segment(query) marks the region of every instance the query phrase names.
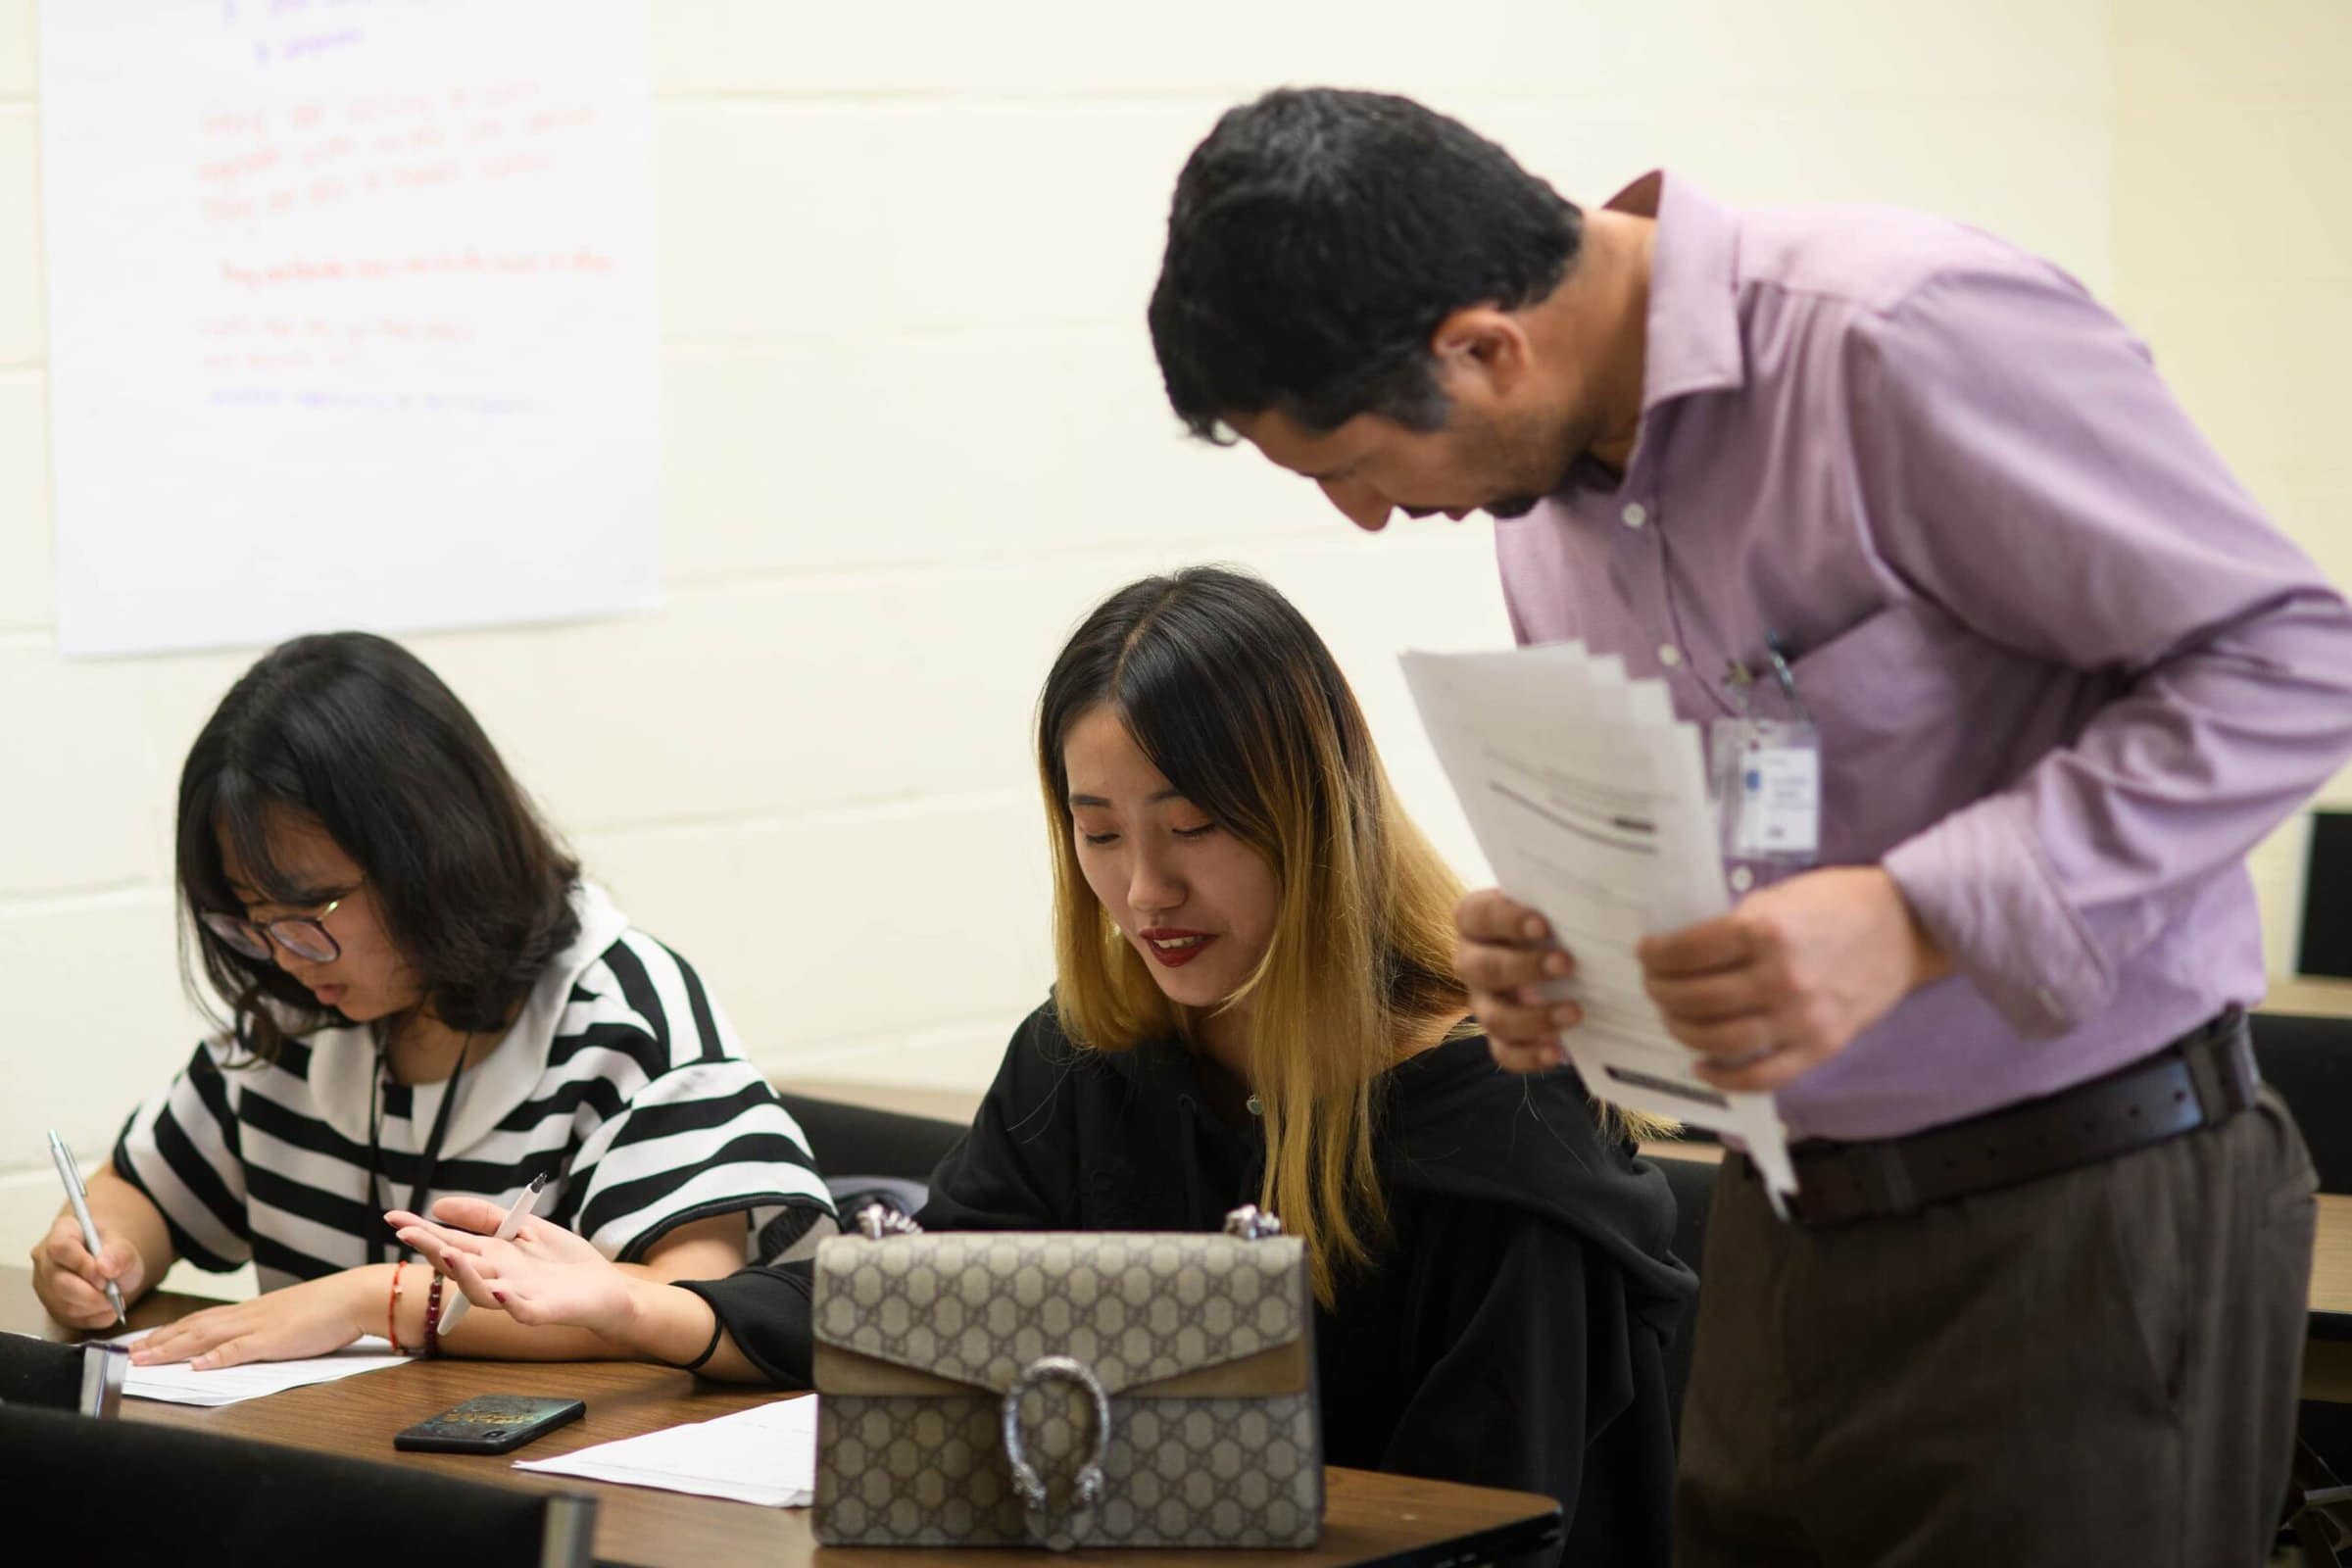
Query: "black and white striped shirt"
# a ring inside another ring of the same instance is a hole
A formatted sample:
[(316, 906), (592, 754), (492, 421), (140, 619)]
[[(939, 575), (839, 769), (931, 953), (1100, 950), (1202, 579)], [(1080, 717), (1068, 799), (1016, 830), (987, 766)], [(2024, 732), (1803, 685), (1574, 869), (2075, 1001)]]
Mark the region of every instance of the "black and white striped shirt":
[[(610, 1257), (633, 1262), (673, 1227), (721, 1214), (746, 1214), (746, 1260), (772, 1258), (833, 1209), (799, 1127), (740, 1050), (726, 1018), (687, 962), (628, 922), (598, 888), (575, 888), (581, 937), (551, 964), (501, 1044), (461, 1075), (431, 1192), (512, 1202), (537, 1173), (551, 1177), (537, 1212), (586, 1237)], [(275, 1063), (261, 1063), (226, 1040), (207, 1040), (167, 1090), (132, 1114), (114, 1150), (113, 1167), (159, 1205), (179, 1255), (216, 1271), (253, 1260), (265, 1291), (389, 1256), (383, 1210), (410, 1206), (422, 1152), (448, 1084), (377, 1085), (377, 1051), (368, 1029), (353, 1026), (287, 1042)], [(377, 1100), (377, 1183), (370, 1176), (370, 1092)]]

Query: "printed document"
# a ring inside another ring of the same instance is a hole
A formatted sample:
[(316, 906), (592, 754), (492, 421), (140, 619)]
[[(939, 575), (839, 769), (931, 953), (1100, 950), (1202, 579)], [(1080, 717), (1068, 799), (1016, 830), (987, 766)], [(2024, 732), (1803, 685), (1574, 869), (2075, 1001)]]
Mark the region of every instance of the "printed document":
[[(123, 1391), (125, 1396), (199, 1406), (222, 1406), (302, 1387), (410, 1363), (411, 1358), (394, 1352), (383, 1338), (368, 1336), (334, 1353), (321, 1357), (247, 1364), (213, 1370), (196, 1370), (185, 1362), (128, 1368)], [(117, 1337), (112, 1343), (129, 1345), (145, 1337), (145, 1330)]]
[(1642, 936), (1672, 931), (1721, 913), (1730, 906), (1697, 726), (1676, 719), (1662, 682), (1628, 678), (1618, 660), (1561, 642), (1496, 653), (1402, 655), (1403, 668), (1427, 731), (1503, 893), (1540, 910), (1577, 961), (1577, 972), (1546, 991), (1583, 1006), (1584, 1021), (1561, 1037), (1588, 1089), (1598, 1098), (1724, 1135), (1748, 1152), (1778, 1206), (1795, 1188), (1784, 1129), (1770, 1095), (1719, 1091), (1695, 1074), (1693, 1054), (1668, 1034), (1645, 991), (1634, 947)]
[(810, 1396), (782, 1398), (726, 1416), (590, 1446), (558, 1457), (515, 1462), (517, 1469), (721, 1497), (771, 1507), (806, 1507), (812, 1502), (815, 1481), (817, 1397)]

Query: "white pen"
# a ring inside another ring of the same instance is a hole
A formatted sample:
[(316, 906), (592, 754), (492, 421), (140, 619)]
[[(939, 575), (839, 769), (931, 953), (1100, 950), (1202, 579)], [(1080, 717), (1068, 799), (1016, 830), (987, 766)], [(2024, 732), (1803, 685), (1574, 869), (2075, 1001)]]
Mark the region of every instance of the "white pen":
[[(52, 1157), (68, 1195), (70, 1203), (81, 1230), (86, 1250), (94, 1259), (101, 1253), (103, 1244), (87, 1205), (85, 1189), (71, 1152), (52, 1128), (48, 1134)], [(109, 1278), (104, 1287), (106, 1297), (116, 1312), (119, 1323), (127, 1321), (122, 1295), (117, 1284)]]
[[(511, 1240), (522, 1221), (531, 1216), (536, 1203), (549, 1182), (544, 1172), (534, 1178), (510, 1208), (496, 1230), (493, 1239), (502, 1241)], [(445, 1334), (464, 1313), (470, 1303), (467, 1298), (460, 1291), (452, 1300), (445, 1301), (435, 1334)]]

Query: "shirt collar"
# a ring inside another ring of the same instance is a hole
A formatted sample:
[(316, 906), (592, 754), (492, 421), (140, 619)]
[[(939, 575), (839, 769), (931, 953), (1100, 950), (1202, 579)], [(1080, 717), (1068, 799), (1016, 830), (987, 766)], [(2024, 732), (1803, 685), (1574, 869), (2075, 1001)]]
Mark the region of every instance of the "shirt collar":
[(1642, 406), (1644, 413), (1690, 394), (1736, 388), (1744, 382), (1744, 363), (1737, 307), (1738, 233), (1734, 216), (1687, 181), (1656, 169), (1632, 181), (1605, 204), (1606, 209), (1656, 220), (1646, 322)]
[[(463, 1157), (493, 1133), (507, 1114), (532, 1097), (547, 1070), (549, 1053), (577, 980), (630, 927), (627, 919), (599, 885), (575, 883), (568, 898), (580, 921), (579, 935), (543, 971), (514, 1024), (491, 1051), (465, 1073), (443, 1150), (444, 1157)], [(308, 1081), (314, 1113), (352, 1143), (365, 1145), (370, 1137), (369, 1113), (378, 1062), (376, 1037), (367, 1024), (320, 1031), (312, 1036)], [(414, 1119), (429, 1119), (447, 1090), (445, 1081), (416, 1086), (411, 1101)]]

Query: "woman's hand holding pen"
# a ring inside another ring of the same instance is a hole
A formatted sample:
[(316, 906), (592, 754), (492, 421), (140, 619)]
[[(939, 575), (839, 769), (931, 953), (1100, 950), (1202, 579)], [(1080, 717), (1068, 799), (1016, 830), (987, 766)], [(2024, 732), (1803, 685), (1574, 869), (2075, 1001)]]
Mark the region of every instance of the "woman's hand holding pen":
[(104, 1283), (112, 1278), (126, 1300), (134, 1300), (145, 1283), (143, 1260), (128, 1240), (117, 1235), (107, 1240), (96, 1258), (87, 1250), (79, 1224), (72, 1211), (64, 1211), (32, 1250), (35, 1292), (45, 1308), (61, 1324), (79, 1329), (101, 1329), (117, 1324), (117, 1313), (104, 1292)]
[(191, 1314), (153, 1332), (131, 1348), (134, 1366), (186, 1361), (200, 1371), (257, 1362), (306, 1358), (332, 1353), (368, 1333), (383, 1333), (390, 1265), (351, 1269), (267, 1293), (256, 1298)]
[[(509, 1241), (492, 1235), (505, 1214), (495, 1202), (454, 1196), (433, 1204), (434, 1222), (402, 1210), (387, 1214), (402, 1241), (450, 1277), (475, 1305), (503, 1309), (518, 1324), (566, 1326), (591, 1331), (619, 1354), (681, 1365), (715, 1348), (713, 1311), (700, 1296), (612, 1262), (587, 1240), (535, 1216), (522, 1222)], [(710, 1376), (750, 1377), (758, 1374), (730, 1348), (704, 1372)]]
[(492, 1236), (507, 1212), (496, 1203), (474, 1198), (444, 1198), (433, 1205), (435, 1221), (399, 1209), (386, 1215), (404, 1245), (417, 1251), (461, 1288), (475, 1306), (499, 1308), (525, 1325), (556, 1324), (587, 1329), (618, 1343), (626, 1340), (635, 1315), (631, 1289), (636, 1282), (587, 1241), (561, 1226), (535, 1217), (522, 1220), (510, 1241)]

